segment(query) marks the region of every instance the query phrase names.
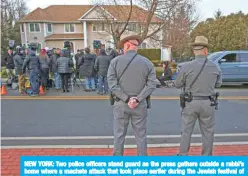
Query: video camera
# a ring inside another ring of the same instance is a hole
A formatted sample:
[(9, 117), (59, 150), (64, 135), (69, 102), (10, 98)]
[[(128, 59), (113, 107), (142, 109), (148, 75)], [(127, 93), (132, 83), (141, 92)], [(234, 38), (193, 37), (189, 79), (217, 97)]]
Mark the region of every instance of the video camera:
[(38, 48), (38, 44), (36, 43), (31, 43), (28, 45), (29, 49), (33, 50), (37, 50)]
[(64, 44), (64, 48), (69, 49), (67, 50), (71, 50), (72, 44), (70, 41), (65, 41)]
[(13, 50), (15, 47), (15, 40), (9, 40), (8, 46), (9, 44), (9, 49)]
[(73, 57), (71, 52), (72, 46), (72, 42), (68, 41), (65, 41), (64, 44), (64, 48), (68, 50), (69, 52), (69, 56), (72, 60), (72, 56)]

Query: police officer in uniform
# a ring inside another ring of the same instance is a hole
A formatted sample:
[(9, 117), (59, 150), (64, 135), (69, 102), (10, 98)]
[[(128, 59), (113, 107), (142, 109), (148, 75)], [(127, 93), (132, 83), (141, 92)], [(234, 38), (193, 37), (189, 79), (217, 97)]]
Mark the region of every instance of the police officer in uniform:
[(208, 59), (207, 58), (208, 53), (208, 49), (210, 45), (207, 38), (203, 36), (197, 36), (194, 43), (191, 44), (193, 52), (195, 56), (195, 60), (183, 64), (176, 79), (175, 84), (176, 88), (182, 88), (183, 90), (180, 96), (182, 111), (182, 129), (180, 147), (180, 151), (178, 155), (187, 155), (190, 148), (191, 137), (196, 121), (198, 120), (200, 129), (202, 136), (203, 149), (202, 150), (202, 155), (211, 156), (212, 154), (214, 138), (215, 114), (215, 107), (217, 107), (217, 101), (218, 93), (215, 93), (215, 87), (220, 87), (222, 83), (221, 72), (218, 66)]
[(138, 54), (137, 53), (138, 47), (142, 41), (140, 36), (136, 35), (130, 35), (123, 38), (120, 42), (120, 48), (124, 48), (124, 55), (118, 56), (113, 59), (110, 64), (107, 75), (108, 83), (111, 93), (113, 96), (115, 101), (113, 106), (114, 122), (113, 130), (114, 134), (114, 147), (113, 156), (123, 156), (125, 136), (127, 132), (129, 121), (130, 120), (132, 125), (134, 134), (136, 139), (138, 150), (138, 155), (143, 156), (147, 156), (147, 140), (146, 142), (147, 134), (147, 118), (148, 98), (152, 93), (155, 89), (157, 83), (155, 70), (153, 64), (146, 58)]

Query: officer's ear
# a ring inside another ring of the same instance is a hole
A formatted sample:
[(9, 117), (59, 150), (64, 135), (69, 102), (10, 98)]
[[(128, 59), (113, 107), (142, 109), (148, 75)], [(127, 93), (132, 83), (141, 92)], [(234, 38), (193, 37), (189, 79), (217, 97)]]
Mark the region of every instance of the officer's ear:
[(208, 54), (208, 48), (206, 46), (203, 51), (204, 51), (204, 55), (207, 56)]

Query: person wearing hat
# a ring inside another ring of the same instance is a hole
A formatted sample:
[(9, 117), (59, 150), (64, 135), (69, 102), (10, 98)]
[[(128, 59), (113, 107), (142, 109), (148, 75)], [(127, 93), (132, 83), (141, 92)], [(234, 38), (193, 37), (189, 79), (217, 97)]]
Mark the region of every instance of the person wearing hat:
[(179, 156), (183, 155), (187, 155), (190, 148), (191, 136), (193, 132), (195, 124), (198, 119), (199, 125), (202, 136), (203, 149), (202, 150), (202, 155), (211, 156), (213, 152), (214, 133), (215, 117), (215, 107), (211, 105), (213, 101), (211, 97), (215, 96), (215, 87), (220, 87), (222, 83), (221, 72), (219, 67), (207, 58), (208, 53), (208, 49), (211, 45), (208, 43), (208, 39), (203, 36), (197, 36), (194, 43), (191, 44), (192, 49), (195, 56), (195, 59), (182, 65), (180, 69), (177, 77), (175, 83), (175, 88), (181, 88), (183, 91), (181, 95), (188, 95), (188, 97), (184, 96), (184, 100), (186, 101), (185, 106), (186, 107), (182, 106), (182, 129)]
[(121, 39), (119, 45), (124, 50), (124, 54), (116, 57), (112, 60), (108, 69), (107, 79), (110, 91), (112, 96), (114, 100), (113, 108), (114, 122), (113, 128), (114, 136), (114, 148), (113, 155), (116, 156), (116, 155), (123, 156), (125, 136), (127, 132), (129, 121), (130, 119), (132, 124), (133, 130), (137, 143), (137, 151), (138, 155), (143, 156), (147, 156), (147, 109), (148, 105), (146, 100), (152, 93), (156, 88), (157, 83), (155, 69), (152, 63), (146, 58), (138, 54), (137, 53), (138, 47), (141, 43), (143, 39), (139, 36), (134, 34), (125, 37)]

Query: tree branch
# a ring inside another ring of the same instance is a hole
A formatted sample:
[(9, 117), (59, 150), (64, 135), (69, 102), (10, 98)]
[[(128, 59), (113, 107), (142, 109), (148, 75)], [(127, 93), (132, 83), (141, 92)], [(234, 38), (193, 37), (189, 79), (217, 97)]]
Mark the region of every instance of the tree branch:
[(132, 0), (130, 0), (130, 9), (129, 13), (128, 18), (122, 30), (121, 31), (120, 33), (119, 31), (119, 37), (123, 34), (127, 27), (131, 18), (133, 6), (133, 4)]

